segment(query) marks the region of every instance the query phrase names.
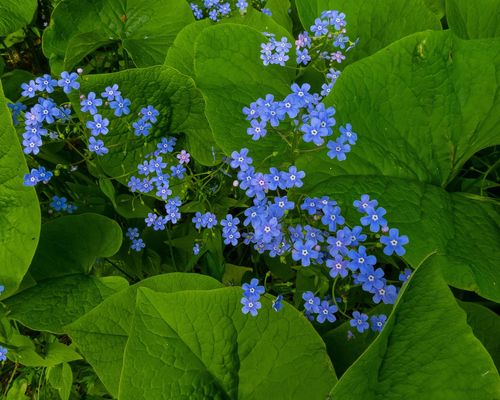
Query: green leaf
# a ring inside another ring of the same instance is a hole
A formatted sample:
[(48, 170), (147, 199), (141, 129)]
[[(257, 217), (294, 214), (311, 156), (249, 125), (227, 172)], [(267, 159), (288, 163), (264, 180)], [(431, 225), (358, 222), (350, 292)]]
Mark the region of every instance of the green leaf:
[(434, 12), (439, 18), (442, 18), (445, 14), (445, 0), (423, 0), (430, 10)]
[(85, 274), (89, 272), (98, 257), (110, 257), (118, 251), (122, 242), (122, 232), (120, 226), (113, 220), (98, 214), (87, 213), (85, 214), (64, 216), (50, 221), (43, 225), (39, 244), (30, 269), (31, 275), (38, 281), (54, 277), (58, 277), (73, 274)]
[(87, 313), (99, 304), (106, 298), (120, 290), (128, 288), (128, 282), (120, 277), (112, 277), (99, 278), (83, 275), (72, 275), (63, 277), (41, 281), (39, 284), (20, 293), (4, 301), (10, 310), (9, 318), (16, 320), (25, 326), (33, 330), (50, 332), (58, 334), (65, 333), (64, 327)]
[[(480, 149), (500, 143), (497, 129), (500, 113), (500, 99), (497, 95), (500, 69), (500, 41), (491, 39), (471, 41), (460, 40), (448, 32), (423, 32), (405, 38), (370, 57), (351, 65), (343, 72), (326, 103), (336, 106), (338, 124), (351, 123), (359, 138), (345, 161), (329, 160), (324, 151), (305, 154), (297, 164), (307, 172), (306, 185), (317, 185), (317, 193), (332, 195), (343, 201), (345, 211), (360, 194), (367, 193), (378, 198), (380, 205), (387, 209), (389, 224), (410, 237), (406, 259), (416, 266), (430, 252), (437, 250), (445, 277), (449, 284), (463, 289), (476, 291), (486, 298), (500, 301), (500, 272), (494, 260), (500, 257), (500, 250), (497, 239), (499, 234), (499, 208), (487, 198), (447, 192), (443, 189), (457, 174), (469, 158)], [(483, 240), (472, 243), (470, 239), (481, 232)]]
[(75, 68), (83, 58), (100, 47), (113, 44), (123, 46), (138, 67), (143, 67), (161, 64), (164, 60), (167, 50), (180, 30), (194, 19), (188, 3), (183, 0), (153, 0), (146, 2), (139, 0), (88, 0), (83, 8), (79, 0), (65, 0), (60, 2), (53, 12), (50, 25), (45, 31), (43, 37), (43, 51), (50, 61), (52, 71), (56, 73)]
[(51, 368), (48, 372), (47, 377), (48, 381), (52, 387), (58, 391), (61, 400), (68, 400), (70, 396), (73, 382), (73, 374), (70, 365), (67, 363), (63, 363)]
[[(99, 94), (107, 86), (118, 82), (123, 96), (131, 100), (131, 113), (129, 117), (115, 118), (111, 109), (102, 109), (101, 113), (110, 120), (110, 131), (104, 140), (110, 150), (107, 156), (95, 160), (110, 177), (120, 177), (120, 182), (126, 182), (128, 174), (137, 174), (137, 166), (143, 159), (145, 155), (154, 151), (161, 137), (177, 133), (185, 133), (189, 144), (189, 149), (196, 160), (205, 165), (213, 165), (217, 163), (212, 152), (217, 150), (213, 137), (204, 114), (205, 105), (202, 95), (196, 87), (192, 79), (167, 66), (156, 66), (156, 67), (128, 70), (116, 73), (85, 76), (81, 77), (81, 92), (86, 93), (93, 91)], [(135, 136), (130, 124), (138, 119), (137, 115), (141, 109), (148, 105), (152, 105), (160, 112), (160, 116), (154, 126), (149, 136), (145, 138)], [(78, 109), (80, 100), (76, 93), (72, 98), (73, 103)], [(89, 119), (88, 115), (81, 113), (82, 118)]]
[(498, 339), (500, 336), (500, 316), (488, 308), (476, 303), (458, 301), (458, 305), (467, 313), (467, 322), (471, 327), (475, 335), (481, 342), (493, 359), (497, 368), (500, 369), (500, 343)]
[(382, 332), (355, 363), (347, 370), (329, 395), (333, 398), (346, 400), (397, 399), (413, 400), (430, 399), (436, 400), (445, 399), (463, 400), (478, 399), (492, 399), (500, 397), (500, 378), (491, 358), (467, 324), (464, 311), (457, 306), (456, 302), (441, 275), (438, 268), (431, 260), (419, 268), (403, 290)]
[[(286, 150), (282, 141), (279, 136), (269, 134), (265, 141), (253, 141), (246, 131), (250, 124), (244, 118), (242, 108), (271, 92), (277, 99), (288, 93), (293, 75), (290, 69), (285, 69), (275, 65), (265, 67), (259, 57), (260, 44), (266, 40), (265, 36), (260, 32), (250, 27), (231, 23), (227, 23), (206, 28), (198, 39), (195, 51), (195, 61), (196, 83), (203, 93), (206, 101), (206, 115), (211, 127), (216, 141), (222, 150), (227, 154), (245, 147), (252, 148), (252, 157), (257, 162), (269, 156), (274, 150), (277, 154)], [(280, 36), (288, 35), (284, 32)]]
[[(175, 68), (184, 74), (195, 78), (194, 62), (195, 50), (199, 36), (205, 29), (214, 25), (209, 19), (203, 19), (188, 25), (180, 31), (171, 47), (169, 49), (165, 60), (165, 64)], [(244, 16), (236, 16), (220, 20), (216, 25), (227, 24), (233, 24), (244, 25), (255, 29), (261, 32), (266, 31), (275, 33), (279, 37), (289, 35), (287, 31), (270, 17), (250, 7)], [(258, 57), (256, 59), (260, 61)]]
[(14, 128), (12, 124), (12, 118), (3, 93), (2, 86), (0, 83), (0, 266), (0, 284), (5, 287), (4, 297), (15, 292), (27, 271), (36, 248), (40, 230), (40, 211), (35, 189), (23, 186), (23, 177), (28, 171), (25, 159)]
[(291, 11), (291, 7), (290, 0), (267, 0), (265, 7), (269, 9), (272, 14), (272, 18), (278, 23), (290, 32), (292, 32), (292, 22), (289, 11)]
[(296, 4), (299, 17), (305, 29), (309, 30), (315, 19), (320, 17), (322, 11), (329, 10), (337, 10), (346, 14), (347, 34), (352, 41), (359, 39), (358, 45), (346, 54), (347, 58), (342, 65), (348, 64), (373, 54), (393, 42), (413, 33), (430, 29), (435, 30), (441, 30), (439, 18), (426, 4), (427, 0), (415, 0), (408, 2), (396, 0), (362, 1), (340, 0), (297, 0)]
[(0, 37), (5, 36), (24, 27), (26, 25), (30, 23), (37, 8), (37, 0), (3, 0), (0, 4)]
[[(31, 338), (18, 334), (9, 342), (9, 351), (7, 354), (8, 359), (28, 367), (53, 367), (64, 362), (69, 362), (82, 359), (82, 357), (71, 347), (57, 341), (52, 342), (40, 349), (35, 347), (35, 345)], [(38, 352), (43, 349), (43, 353)]]
[(103, 383), (112, 395), (117, 396), (123, 360), (123, 355), (131, 327), (131, 322), (133, 315), (138, 287), (146, 287), (155, 291), (167, 293), (193, 289), (202, 290), (218, 289), (222, 285), (212, 278), (203, 275), (182, 273), (171, 273), (146, 279), (131, 287), (108, 298), (101, 304), (72, 324), (68, 326), (70, 336), (86, 359), (92, 366)]
[(166, 394), (168, 398), (257, 399), (263, 398), (282, 399), (323, 399), (336, 381), (336, 377), (322, 341), (309, 322), (298, 311), (288, 304), (278, 313), (271, 309), (271, 299), (262, 298), (262, 308), (256, 318), (241, 313), (241, 288), (225, 288), (208, 291), (185, 291), (172, 294), (157, 293), (142, 287), (138, 293), (134, 318), (130, 335), (126, 348), (118, 398), (124, 400), (143, 398), (160, 398)]
[[(358, 142), (345, 162), (328, 161), (335, 175), (353, 174), (357, 175), (378, 174), (414, 179), (444, 187), (454, 178), (468, 159), (480, 149), (500, 143), (500, 138), (496, 130), (500, 113), (500, 99), (497, 95), (500, 66), (500, 40), (487, 40), (467, 41), (456, 38), (450, 31), (436, 32), (429, 31), (410, 36), (359, 62), (345, 70), (325, 102), (336, 107), (339, 125), (350, 122), (359, 136)], [(328, 159), (322, 152), (321, 162)]]
[(500, 36), (500, 2), (497, 0), (478, 0), (473, 3), (466, 0), (446, 0), (446, 10), (448, 25), (458, 36), (464, 39), (468, 39), (491, 38)]

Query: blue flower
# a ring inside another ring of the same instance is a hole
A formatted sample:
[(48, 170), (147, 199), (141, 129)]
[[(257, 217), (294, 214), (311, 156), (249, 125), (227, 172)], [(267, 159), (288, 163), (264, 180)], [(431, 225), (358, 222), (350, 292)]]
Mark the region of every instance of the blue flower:
[(353, 145), (356, 143), (357, 139), (357, 135), (356, 133), (352, 131), (352, 127), (351, 124), (347, 123), (345, 127), (343, 126), (340, 127), (339, 130), (341, 134), (341, 140), (344, 141), (348, 142), (349, 144)]
[(2, 346), (0, 346), (0, 361), (6, 361), (7, 357), (6, 356), (8, 352), (8, 349)]
[(338, 308), (334, 305), (329, 305), (328, 301), (324, 300), (320, 303), (320, 304), (318, 308), (316, 320), (319, 323), (324, 323), (326, 319), (327, 320), (331, 323), (333, 323), (336, 319), (334, 313), (338, 311)]
[(200, 248), (199, 243), (195, 243), (192, 250), (194, 255), (198, 255), (200, 251)]
[(129, 107), (131, 103), (129, 99), (125, 98), (124, 100), (121, 96), (115, 96), (115, 100), (110, 102), (109, 107), (114, 110), (114, 115), (119, 117), (123, 115), (127, 115), (131, 112), (130, 111)]
[(361, 195), (361, 200), (355, 200), (353, 204), (357, 209), (360, 212), (364, 213), (368, 213), (368, 211), (374, 209), (378, 204), (377, 200), (373, 199), (371, 201), (369, 195), (365, 194)]
[(351, 263), (350, 261), (349, 267), (352, 271), (363, 270), (368, 268), (376, 264), (376, 257), (372, 255), (367, 255), (365, 246), (359, 246), (358, 250), (349, 250), (348, 255), (351, 259)]
[(373, 293), (378, 290), (384, 287), (386, 282), (384, 278), (384, 272), (380, 267), (375, 270), (371, 265), (361, 269), (361, 271), (356, 277), (356, 283), (361, 284), (364, 291)]
[(231, 245), (235, 246), (238, 244), (238, 240), (241, 236), (241, 235), (237, 229), (230, 230), (226, 228), (224, 228), (222, 232), (222, 236), (224, 240), (224, 244), (227, 245), (231, 244)]
[(146, 107), (141, 109), (140, 113), (143, 115), (143, 119), (152, 123), (156, 123), (157, 122), (157, 118), (159, 115), (159, 111), (158, 111), (152, 106), (150, 105)]
[(380, 316), (373, 315), (370, 319), (371, 325), (371, 329), (375, 332), (381, 332), (384, 326), (387, 319), (387, 316), (383, 314), (378, 315)]
[(344, 217), (340, 214), (342, 210), (337, 206), (328, 206), (323, 208), (322, 210), (324, 214), (321, 221), (324, 225), (328, 227), (331, 232), (335, 232), (337, 229), (337, 225), (342, 225), (345, 221)]
[(24, 185), (27, 186), (35, 186), (37, 183), (42, 182), (45, 184), (49, 182), (49, 180), (53, 177), (53, 173), (49, 171), (46, 170), (45, 167), (41, 167), (38, 169), (32, 169), (30, 173), (24, 175)]
[(23, 152), (26, 154), (31, 154), (35, 155), (39, 153), (39, 147), (41, 147), (43, 143), (39, 135), (29, 135), (23, 134), (24, 139), (22, 143), (24, 147)]
[(315, 145), (320, 146), (324, 143), (323, 137), (327, 137), (329, 133), (327, 128), (322, 125), (322, 121), (317, 118), (311, 118), (308, 124), (303, 124), (300, 129), (304, 133), (303, 138), (304, 142), (308, 143), (312, 141)]
[(316, 244), (312, 241), (308, 240), (306, 241), (298, 240), (294, 242), (294, 251), (292, 251), (292, 258), (296, 261), (300, 261), (302, 266), (306, 267), (310, 265), (311, 261), (318, 257), (318, 252), (314, 248)]
[(37, 77), (35, 81), (37, 85), (39, 91), (44, 91), (50, 94), (54, 91), (54, 87), (58, 84), (57, 80), (53, 79), (49, 74), (45, 74), (41, 77)]
[(61, 73), (61, 78), (58, 82), (58, 86), (63, 88), (63, 91), (67, 94), (68, 94), (74, 89), (76, 90), (80, 88), (80, 84), (76, 81), (79, 77), (77, 73), (73, 72), (74, 73), (69, 73), (65, 71)]
[(298, 171), (296, 167), (295, 166), (291, 166), (288, 171), (289, 172), (283, 172), (282, 175), (283, 180), (284, 179), (286, 188), (301, 187), (303, 186), (303, 183), (301, 179), (305, 177), (305, 173), (302, 171)]
[(34, 80), (30, 80), (28, 84), (27, 83), (23, 83), (22, 82), (21, 87), (23, 90), (21, 94), (24, 97), (33, 98), (35, 95), (38, 89), (38, 85), (36, 84)]
[(267, 132), (266, 127), (267, 123), (264, 121), (260, 122), (256, 120), (252, 120), (251, 123), (251, 127), (247, 129), (247, 134), (252, 136), (252, 140), (257, 140), (265, 136)]
[(265, 293), (265, 289), (264, 286), (260, 286), (259, 283), (258, 279), (254, 278), (249, 282), (251, 283), (244, 283), (242, 286), (243, 291), (243, 296), (250, 299), (255, 299), (257, 300), (261, 295)]
[(180, 164), (173, 166), (170, 169), (172, 173), (172, 176), (177, 178), (179, 179), (183, 179), (184, 175), (185, 171), (186, 173), (186, 168), (185, 168)]
[(234, 218), (232, 215), (228, 214), (227, 214), (225, 219), (222, 219), (220, 223), (220, 224), (223, 228), (227, 228), (233, 230), (237, 230), (237, 226), (240, 222), (241, 221), (237, 218)]
[(206, 227), (210, 229), (217, 225), (217, 220), (215, 214), (208, 212), (204, 214), (205, 221), (206, 223)]
[(249, 166), (253, 162), (252, 158), (248, 157), (248, 152), (250, 151), (246, 148), (242, 148), (239, 152), (233, 151), (231, 155), (232, 161), (231, 159), (230, 166), (234, 169), (239, 168), (243, 171), (247, 170)]
[(236, 6), (240, 11), (240, 13), (242, 13), (246, 12), (248, 6), (248, 2), (245, 0), (238, 0), (236, 4)]
[(305, 48), (301, 50), (296, 50), (296, 60), (297, 64), (301, 64), (306, 65), (311, 61), (311, 58), (308, 52), (307, 48)]
[(331, 150), (326, 154), (332, 159), (336, 158), (340, 161), (346, 160), (346, 153), (350, 152), (350, 145), (348, 144), (343, 143), (341, 139), (337, 139), (337, 141), (329, 141), (327, 144), (327, 148)]
[(384, 287), (379, 289), (374, 292), (373, 300), (377, 305), (381, 301), (385, 304), (394, 304), (396, 300), (397, 296), (397, 288), (392, 285), (388, 285)]
[(97, 107), (101, 106), (102, 104), (102, 99), (98, 98), (96, 98), (96, 94), (94, 92), (90, 92), (80, 103), (82, 112), (88, 112), (92, 115), (96, 114), (97, 112)]
[(50, 204), (51, 207), (56, 211), (63, 211), (67, 210), (68, 205), (67, 203), (67, 199), (64, 197), (53, 196), (52, 201)]
[(282, 304), (283, 297), (282, 295), (278, 295), (273, 301), (272, 304), (272, 309), (273, 307), (274, 311), (279, 312), (283, 307), (283, 302)]
[(134, 134), (137, 136), (148, 136), (149, 132), (152, 127), (152, 126), (145, 118), (141, 118), (141, 119), (137, 121), (132, 123), (132, 127), (134, 128)]
[(318, 313), (320, 304), (320, 299), (314, 295), (311, 291), (307, 291), (302, 294), (302, 298), (304, 301), (304, 307), (306, 311), (313, 313)]
[(393, 228), (389, 230), (389, 236), (381, 236), (380, 242), (385, 245), (384, 254), (390, 256), (395, 252), (399, 256), (403, 256), (406, 251), (402, 246), (406, 244), (410, 241), (406, 235), (399, 236), (399, 232), (398, 229)]
[(86, 123), (86, 127), (91, 130), (91, 134), (95, 136), (102, 134), (102, 135), (106, 135), (109, 131), (109, 129), (107, 128), (109, 124), (109, 120), (107, 118), (103, 118), (100, 114), (95, 114), (93, 117), (94, 121), (87, 121)]
[(328, 33), (328, 24), (327, 22), (320, 19), (321, 18), (316, 18), (313, 25), (310, 27), (310, 31), (313, 32), (316, 37), (324, 35)]
[(266, 8), (262, 8), (261, 11), (264, 14), (270, 16), (272, 16), (272, 14), (271, 10)]
[(92, 135), (89, 139), (89, 143), (88, 148), (90, 152), (95, 153), (99, 156), (101, 156), (106, 154), (110, 151), (104, 146), (104, 142), (101, 140), (97, 140)]
[(138, 227), (129, 227), (126, 233), (126, 236), (131, 240), (132, 240), (139, 237)]
[(133, 240), (131, 245), (130, 247), (137, 252), (141, 251), (144, 247), (145, 249), (145, 244), (143, 240), (144, 239), (139, 238)]
[(258, 312), (258, 311), (261, 307), (261, 303), (257, 300), (250, 299), (245, 297), (244, 296), (241, 300), (241, 304), (243, 304), (242, 311), (243, 314), (247, 314), (249, 313), (253, 316), (257, 316)]
[(326, 262), (326, 266), (331, 269), (329, 273), (332, 278), (335, 278), (340, 275), (340, 277), (345, 278), (348, 274), (348, 270), (347, 268), (349, 264), (349, 261), (345, 260), (344, 260), (342, 255), (339, 254), (334, 257), (334, 259), (327, 259)]
[(411, 269), (407, 268), (399, 275), (399, 281), (403, 282), (403, 283), (408, 281), (410, 277), (412, 272)]
[(157, 189), (156, 195), (164, 200), (165, 200), (172, 194), (172, 190), (169, 189), (169, 187), (168, 183), (164, 183), (163, 185), (157, 187), (158, 191)]
[(169, 153), (173, 151), (177, 140), (175, 137), (171, 137), (165, 138), (165, 137), (161, 139), (160, 143), (157, 144), (157, 149), (158, 153), (163, 154)]
[(349, 227), (345, 227), (343, 228), (346, 237), (349, 237), (351, 247), (352, 246), (358, 246), (360, 242), (366, 241), (367, 235), (363, 234), (362, 231), (362, 227), (358, 226), (356, 226), (352, 228), (352, 231)]
[(117, 89), (119, 89), (119, 86), (116, 84), (111, 85), (113, 86), (107, 86), (104, 91), (104, 92), (101, 93), (101, 97), (105, 98), (109, 101), (113, 101), (117, 96), (121, 96), (121, 92)]
[(361, 218), (361, 224), (364, 226), (370, 225), (369, 226), (370, 231), (375, 233), (378, 232), (381, 227), (387, 227), (387, 221), (383, 217), (386, 213), (386, 209), (380, 207), (376, 209), (368, 209), (367, 212), (368, 215)]
[(358, 332), (363, 333), (365, 330), (369, 329), (368, 317), (369, 316), (363, 313), (359, 313), (358, 311), (354, 311), (352, 315), (353, 317), (354, 318), (350, 320), (350, 325), (358, 330)]

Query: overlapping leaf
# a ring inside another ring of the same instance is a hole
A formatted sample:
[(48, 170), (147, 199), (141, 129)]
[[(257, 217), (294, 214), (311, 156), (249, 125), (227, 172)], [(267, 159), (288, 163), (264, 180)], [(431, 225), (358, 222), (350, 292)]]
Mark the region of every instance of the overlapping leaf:
[(147, 289), (139, 289), (133, 325), (126, 348), (118, 398), (122, 400), (129, 400), (141, 398), (244, 399), (270, 398), (275, 399), (324, 399), (337, 380), (323, 343), (308, 321), (293, 306), (287, 305), (278, 313), (273, 310), (269, 298), (262, 299), (263, 306), (256, 318), (241, 313), (241, 288), (223, 288), (209, 291), (185, 291), (171, 294), (157, 293)]
[(329, 10), (337, 10), (346, 14), (348, 35), (352, 41), (359, 38), (359, 44), (352, 50), (343, 65), (350, 63), (372, 54), (395, 41), (413, 33), (430, 29), (437, 30), (441, 29), (439, 18), (428, 6), (429, 1), (419, 0), (408, 2), (397, 0), (363, 1), (337, 0), (297, 0), (296, 4), (300, 19), (305, 29), (309, 29), (315, 19), (320, 17), (322, 11)]
[(87, 213), (78, 215), (61, 217), (48, 222), (43, 225), (39, 244), (30, 269), (31, 276), (38, 281), (73, 274), (87, 274), (90, 270), (98, 257), (110, 257), (118, 251), (122, 242), (122, 232), (120, 226), (113, 220), (98, 214)]
[(37, 7), (37, 0), (3, 0), (0, 4), (0, 37), (5, 36), (20, 29), (29, 23), (32, 19)]
[(496, 0), (479, 0), (472, 2), (465, 0), (446, 0), (446, 11), (448, 24), (455, 34), (465, 39), (491, 38), (500, 36), (500, 3)]
[[(498, 207), (488, 199), (448, 193), (443, 189), (454, 177), (471, 155), (483, 148), (500, 142), (496, 130), (500, 113), (500, 101), (497, 95), (500, 66), (500, 44), (497, 40), (465, 41), (454, 37), (451, 32), (426, 32), (413, 35), (346, 69), (336, 85), (328, 103), (336, 106), (339, 123), (351, 122), (359, 134), (358, 142), (344, 162), (329, 159), (321, 152), (303, 157), (300, 164), (311, 173), (306, 182), (318, 185), (317, 193), (334, 194), (348, 206), (361, 194), (366, 192), (378, 198), (381, 205), (388, 210), (389, 223), (409, 235), (411, 242), (407, 257), (414, 264), (418, 264), (426, 254), (437, 249), (447, 281), (454, 286), (475, 291), (490, 299), (500, 301), (500, 276), (494, 260), (500, 258)], [(473, 243), (469, 239), (481, 231), (482, 240)]]
[(25, 160), (15, 131), (12, 124), (12, 120), (0, 83), (0, 266), (0, 284), (5, 287), (4, 297), (15, 292), (22, 280), (29, 266), (38, 242), (40, 229), (40, 211), (38, 201), (34, 189), (23, 186), (23, 175), (28, 172)]
[(128, 286), (128, 282), (120, 277), (112, 277), (98, 278), (80, 274), (45, 280), (30, 288), (8, 299), (6, 304), (10, 311), (9, 318), (14, 319), (33, 330), (46, 331), (61, 334), (65, 332), (64, 327), (90, 311), (107, 297)]
[(440, 274), (439, 269), (431, 260), (419, 268), (401, 294), (399, 299), (382, 332), (355, 363), (344, 374), (330, 394), (333, 399), (351, 400), (364, 399), (396, 399), (419, 400), (424, 398), (442, 400), (494, 399), (500, 396), (500, 378), (491, 358), (467, 324), (465, 312), (460, 309)]
[(82, 6), (81, 0), (65, 0), (60, 2), (52, 14), (50, 26), (45, 30), (43, 41), (43, 48), (45, 55), (49, 58), (53, 73), (59, 73), (65, 69), (74, 69), (84, 57), (102, 46), (116, 44), (124, 48), (138, 67), (145, 67), (163, 63), (168, 48), (180, 30), (194, 19), (188, 3), (182, 0), (154, 0), (147, 2), (139, 0), (89, 0)]
[[(131, 328), (131, 323), (134, 312), (137, 291), (139, 287), (145, 287), (160, 292), (170, 293), (186, 290), (206, 290), (218, 288), (222, 285), (214, 279), (203, 275), (191, 274), (171, 273), (146, 279), (131, 287), (110, 297), (101, 304), (68, 327), (71, 338), (75, 341), (79, 349), (86, 359), (93, 367), (101, 380), (112, 395), (117, 396), (125, 348)], [(182, 308), (177, 311), (182, 313)]]

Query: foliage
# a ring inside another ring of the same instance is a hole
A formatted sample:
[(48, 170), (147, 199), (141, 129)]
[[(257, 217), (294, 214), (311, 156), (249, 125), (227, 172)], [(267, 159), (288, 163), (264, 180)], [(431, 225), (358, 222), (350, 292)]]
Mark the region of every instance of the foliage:
[(498, 36), (498, 1), (428, 0), (402, 1), (286, 0), (166, 0), (22, 1), (0, 4), (0, 382), (3, 398), (10, 399), (309, 399), (500, 399), (499, 290), (499, 125), (500, 40)]

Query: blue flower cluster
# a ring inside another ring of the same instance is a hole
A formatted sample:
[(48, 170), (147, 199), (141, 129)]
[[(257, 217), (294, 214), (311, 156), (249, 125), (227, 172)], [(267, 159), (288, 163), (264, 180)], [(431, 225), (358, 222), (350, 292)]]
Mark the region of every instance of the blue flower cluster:
[[(280, 133), (290, 146), (293, 141), (293, 136), (299, 134), (305, 143), (312, 143), (317, 146), (322, 146), (327, 138), (333, 135), (333, 129), (336, 124), (334, 116), (336, 110), (332, 107), (326, 107), (321, 100), (323, 95), (310, 93), (311, 86), (306, 83), (299, 85), (295, 83), (291, 85), (291, 93), (282, 100), (275, 100), (273, 95), (269, 94), (264, 98), (260, 98), (242, 110), (251, 126), (247, 130), (247, 134), (251, 136), (253, 140), (258, 140), (266, 135), (268, 131), (278, 127), (289, 118), (290, 120), (291, 131), (288, 136)], [(340, 135), (334, 140), (329, 140), (326, 146), (329, 150), (327, 154), (332, 159), (336, 158), (340, 161), (346, 160), (346, 155), (357, 140), (357, 135), (350, 124), (339, 127)], [(327, 91), (322, 93), (326, 95)]]
[(53, 196), (51, 201), (50, 206), (54, 211), (59, 212), (66, 212), (70, 214), (77, 210), (77, 206), (68, 202), (66, 197), (63, 197)]
[(243, 314), (247, 314), (249, 313), (253, 316), (257, 316), (258, 311), (261, 307), (260, 296), (266, 292), (264, 286), (259, 286), (258, 279), (254, 278), (248, 283), (244, 283), (242, 286), (243, 292), (243, 296), (241, 300), (241, 304), (243, 305), (242, 310)]
[(307, 291), (302, 294), (302, 298), (304, 301), (304, 306), (306, 313), (310, 316), (316, 314), (316, 321), (321, 324), (327, 321), (331, 323), (335, 322), (337, 318), (336, 318), (335, 314), (338, 310), (338, 307), (336, 305), (330, 304), (328, 300), (322, 300), (314, 295), (311, 291)]
[[(233, 10), (231, 8), (231, 2), (219, 0), (204, 0), (198, 4), (192, 1), (190, 4), (191, 9), (195, 18), (199, 20), (207, 17), (213, 21), (216, 22), (225, 17), (231, 16)], [(237, 0), (235, 5), (241, 15), (245, 14), (249, 5), (247, 0)], [(270, 9), (261, 8), (261, 12), (270, 16), (272, 15)]]
[(35, 168), (31, 169), (30, 173), (24, 175), (24, 185), (27, 186), (35, 186), (40, 182), (47, 184), (53, 176), (53, 174), (51, 171), (47, 171), (44, 167), (40, 167), (37, 169)]
[(275, 39), (275, 35), (271, 33), (264, 32), (264, 35), (268, 37), (268, 41), (261, 44), (261, 58), (265, 66), (274, 64), (284, 66), (289, 59), (288, 53), (293, 45), (287, 41), (289, 40), (285, 37), (282, 37), (279, 41)]
[(127, 238), (131, 240), (131, 249), (132, 249), (138, 252), (142, 250), (145, 246), (145, 244), (142, 238), (140, 238), (139, 232), (137, 227), (129, 227), (126, 233)]
[[(318, 58), (325, 60), (329, 66), (333, 62), (340, 63), (346, 58), (341, 50), (349, 51), (356, 43), (350, 41), (348, 36), (346, 36), (346, 28), (345, 14), (332, 10), (322, 12), (308, 31), (301, 32), (298, 36), (295, 42), (296, 52), (296, 63), (299, 65), (307, 65), (315, 59)], [(289, 58), (288, 54), (291, 46), (286, 37), (277, 40), (274, 34), (264, 32), (264, 35), (268, 37), (268, 41), (261, 44), (261, 58), (265, 66), (273, 64), (284, 66), (286, 62)]]

